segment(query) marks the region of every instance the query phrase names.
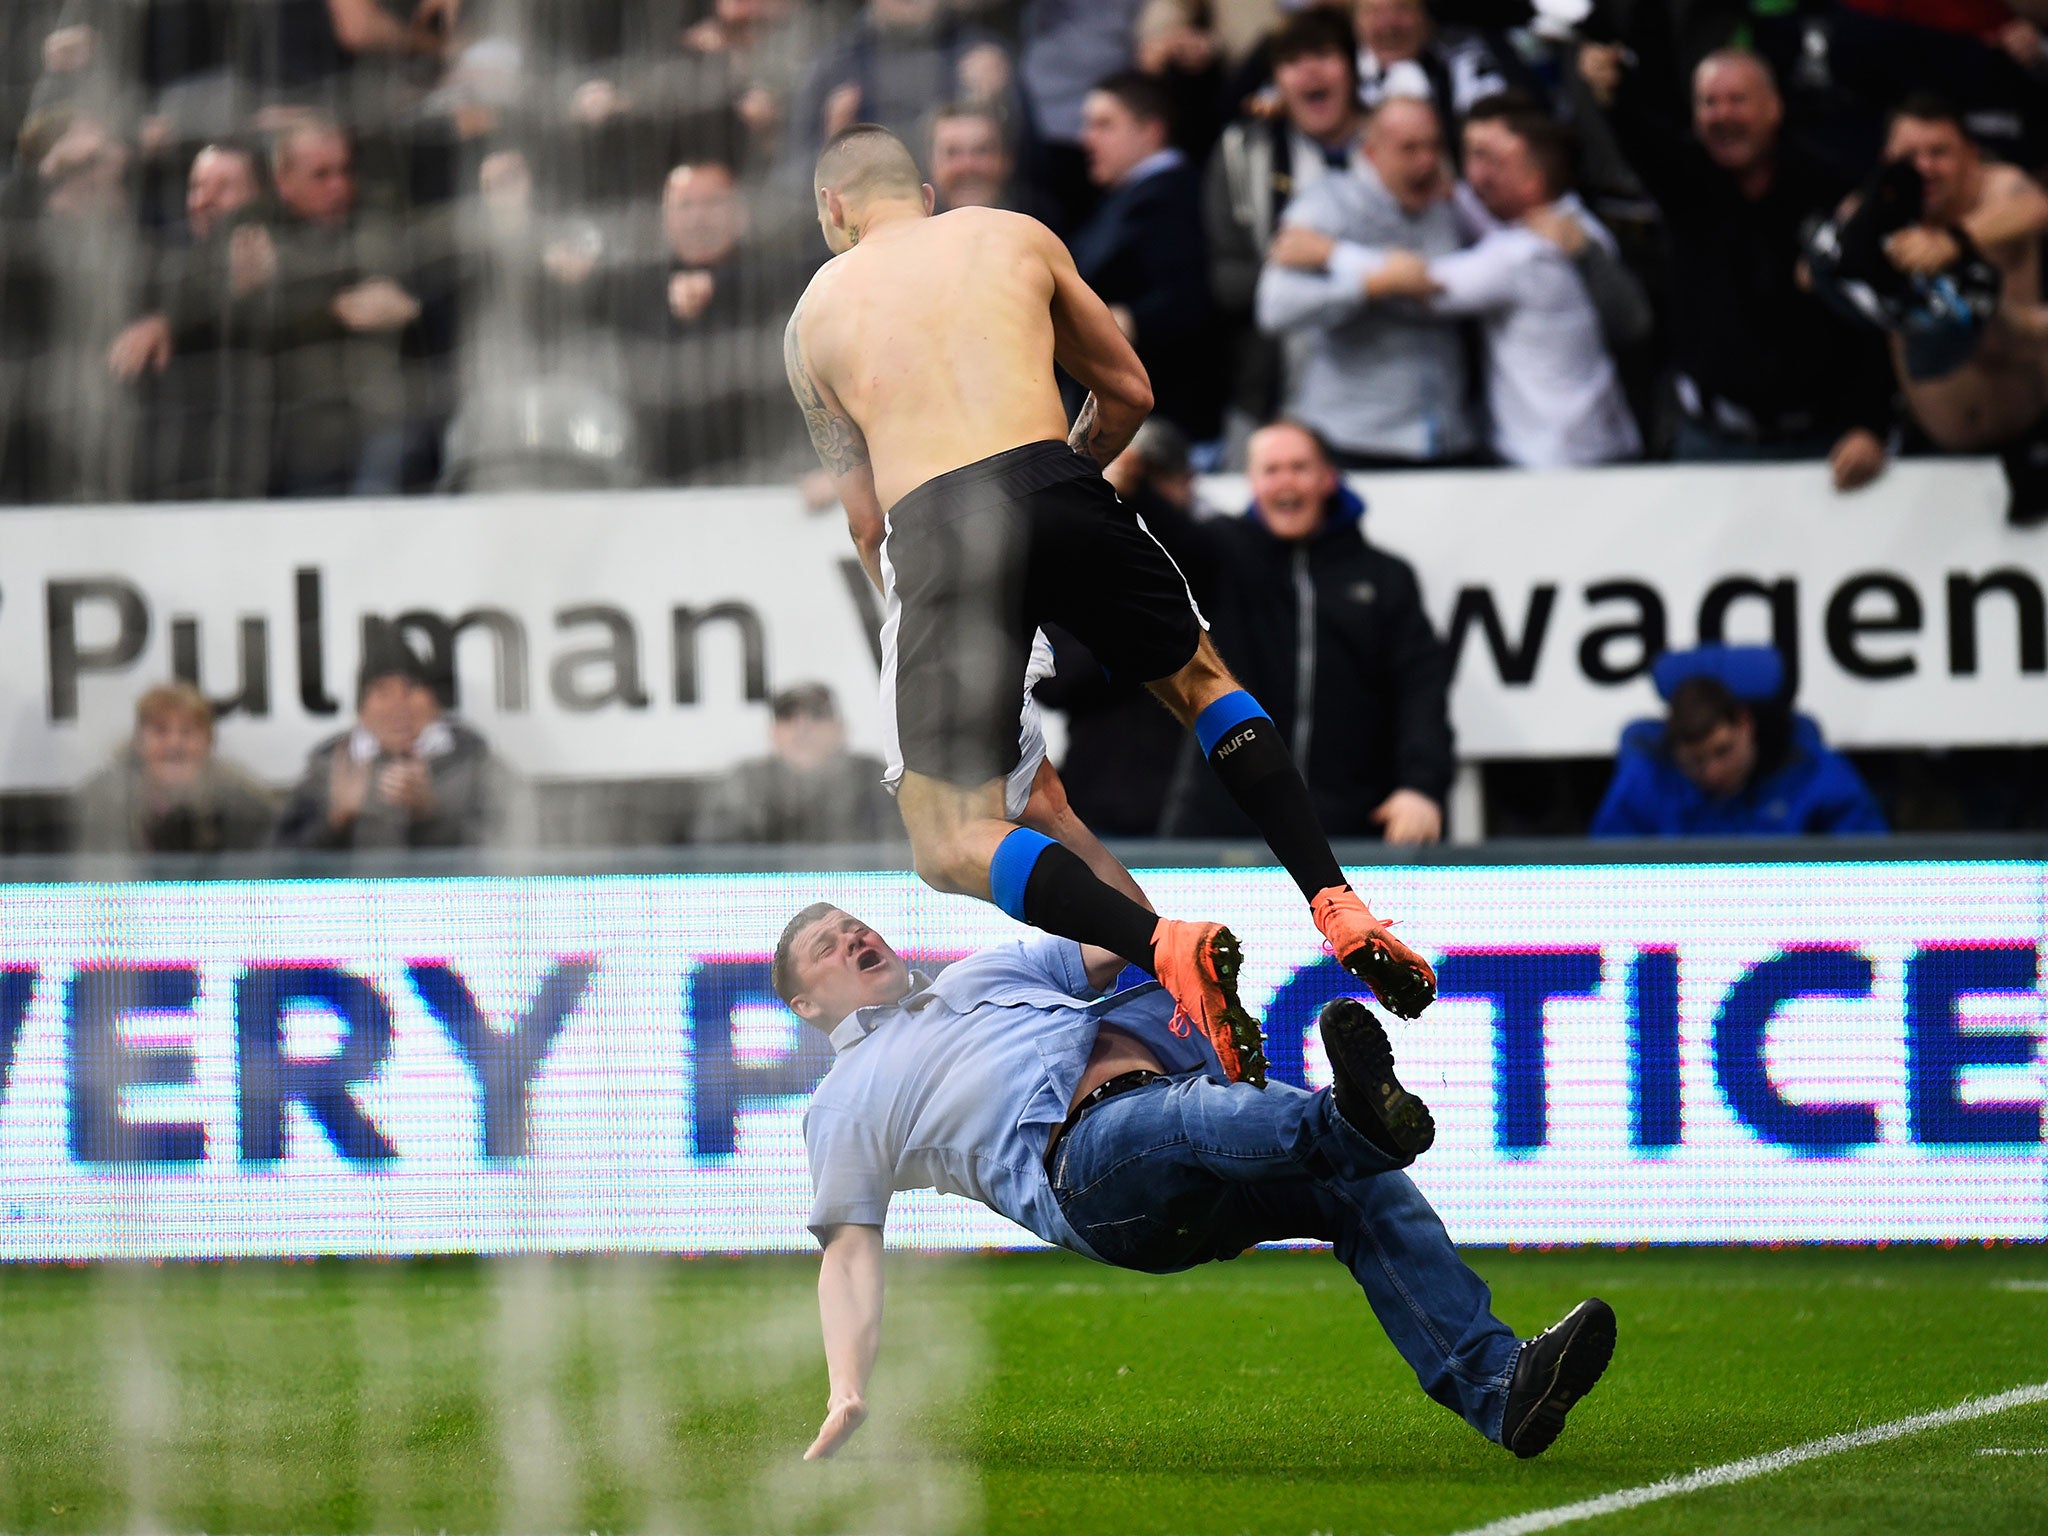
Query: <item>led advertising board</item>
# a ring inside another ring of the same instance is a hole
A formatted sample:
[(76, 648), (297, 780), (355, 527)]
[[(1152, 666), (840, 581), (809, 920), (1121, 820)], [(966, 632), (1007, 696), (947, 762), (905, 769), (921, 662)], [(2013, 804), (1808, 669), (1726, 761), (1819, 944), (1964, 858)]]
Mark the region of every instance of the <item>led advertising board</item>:
[[(839, 873), (17, 885), (0, 889), (0, 1258), (41, 1261), (125, 1257), (631, 1250), (700, 1253), (809, 1249), (801, 1109), (831, 1052), (769, 994), (769, 953), (787, 915), (821, 897), (855, 910), (921, 963), (935, 964), (1017, 931), (991, 907), (931, 893), (905, 874)], [(2048, 1237), (2042, 946), (2048, 931), (2048, 864), (1952, 863), (1393, 868), (1359, 871), (1359, 888), (1438, 964), (1443, 993), (1420, 1021), (1390, 1024), (1405, 1081), (1434, 1108), (1439, 1140), (1413, 1171), (1459, 1241), (1481, 1243), (1869, 1241)], [(1266, 1020), (1275, 1075), (1316, 1087), (1328, 1079), (1312, 1027), (1321, 1002), (1354, 986), (1327, 956), (1286, 876), (1268, 869), (1170, 869), (1141, 874), (1162, 912), (1230, 921), (1247, 948), (1244, 1000)], [(891, 1241), (926, 1248), (1030, 1247), (1036, 1241), (994, 1214), (930, 1192), (897, 1197)]]

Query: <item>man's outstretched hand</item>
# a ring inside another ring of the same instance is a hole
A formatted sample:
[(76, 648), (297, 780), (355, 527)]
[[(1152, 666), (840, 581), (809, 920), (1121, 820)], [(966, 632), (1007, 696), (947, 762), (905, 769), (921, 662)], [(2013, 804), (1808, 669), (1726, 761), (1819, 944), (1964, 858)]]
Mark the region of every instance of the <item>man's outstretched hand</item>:
[(804, 1455), (806, 1461), (827, 1459), (836, 1453), (866, 1419), (868, 1410), (863, 1399), (857, 1396), (849, 1397), (834, 1396), (829, 1402), (827, 1415), (816, 1438)]

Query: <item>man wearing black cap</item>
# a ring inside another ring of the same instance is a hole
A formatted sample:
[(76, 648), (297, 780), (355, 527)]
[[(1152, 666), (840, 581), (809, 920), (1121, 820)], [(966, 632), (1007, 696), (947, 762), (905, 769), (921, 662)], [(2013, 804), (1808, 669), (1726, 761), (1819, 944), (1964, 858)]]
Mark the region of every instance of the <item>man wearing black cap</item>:
[(501, 770), (479, 733), (448, 716), (430, 670), (397, 634), (386, 630), (370, 638), (358, 678), (356, 724), (315, 746), (281, 816), (276, 841), (280, 847), (338, 849), (469, 846), (484, 842), (501, 815), (505, 799)]

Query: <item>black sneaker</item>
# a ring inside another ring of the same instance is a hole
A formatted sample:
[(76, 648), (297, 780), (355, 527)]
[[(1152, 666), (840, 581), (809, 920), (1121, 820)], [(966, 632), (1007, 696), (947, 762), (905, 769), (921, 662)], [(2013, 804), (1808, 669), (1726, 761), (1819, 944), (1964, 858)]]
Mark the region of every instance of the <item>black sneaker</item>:
[(1338, 1114), (1351, 1126), (1402, 1167), (1412, 1162), (1431, 1146), (1435, 1132), (1434, 1120), (1423, 1101), (1404, 1090), (1395, 1077), (1393, 1055), (1388, 1037), (1375, 1015), (1358, 999), (1340, 997), (1324, 1005), (1317, 1024), (1334, 1074), (1333, 1097)]
[(1555, 1441), (1571, 1408), (1597, 1383), (1612, 1358), (1616, 1340), (1616, 1317), (1611, 1307), (1599, 1298), (1583, 1301), (1555, 1325), (1524, 1343), (1517, 1359), (1503, 1422), (1503, 1445), (1521, 1459), (1539, 1455)]

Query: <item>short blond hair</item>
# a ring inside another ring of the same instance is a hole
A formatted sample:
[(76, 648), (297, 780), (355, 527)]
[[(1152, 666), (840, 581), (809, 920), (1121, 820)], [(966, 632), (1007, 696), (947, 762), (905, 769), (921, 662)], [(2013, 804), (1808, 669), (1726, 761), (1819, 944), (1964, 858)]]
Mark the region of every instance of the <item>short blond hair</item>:
[(135, 705), (135, 724), (137, 730), (167, 718), (183, 718), (196, 722), (211, 740), (214, 731), (215, 711), (211, 703), (194, 685), (180, 680), (175, 680), (152, 687), (140, 696)]

